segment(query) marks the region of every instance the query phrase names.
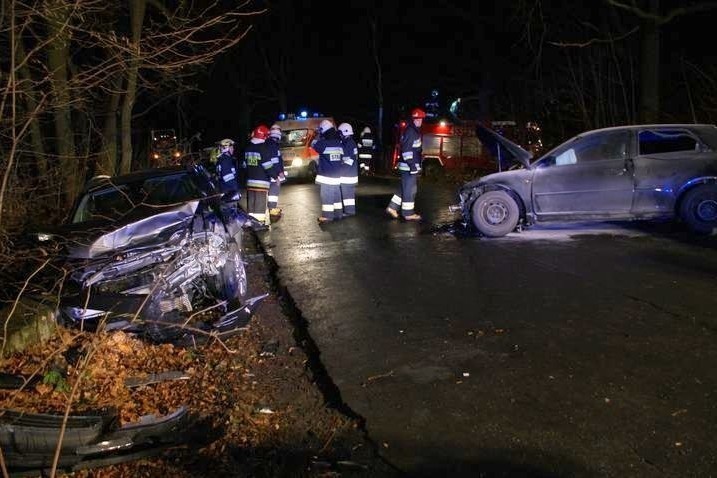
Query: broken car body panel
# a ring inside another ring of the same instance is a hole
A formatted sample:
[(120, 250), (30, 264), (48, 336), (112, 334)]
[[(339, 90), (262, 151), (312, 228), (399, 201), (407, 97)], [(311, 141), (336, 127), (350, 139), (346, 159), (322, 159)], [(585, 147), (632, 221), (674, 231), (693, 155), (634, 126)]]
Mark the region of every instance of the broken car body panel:
[(0, 413), (0, 444), (10, 475), (20, 474), (26, 476), (32, 473), (40, 474), (52, 466), (58, 442), (62, 436), (58, 464), (59, 470), (70, 472), (80, 469), (119, 463), (136, 459), (138, 452), (145, 456), (153, 455), (168, 447), (183, 444), (194, 421), (186, 407), (181, 407), (166, 416), (145, 415), (136, 422), (119, 427), (119, 418), (114, 410), (94, 415), (68, 416), (63, 429), (64, 415), (23, 413), (7, 410)]

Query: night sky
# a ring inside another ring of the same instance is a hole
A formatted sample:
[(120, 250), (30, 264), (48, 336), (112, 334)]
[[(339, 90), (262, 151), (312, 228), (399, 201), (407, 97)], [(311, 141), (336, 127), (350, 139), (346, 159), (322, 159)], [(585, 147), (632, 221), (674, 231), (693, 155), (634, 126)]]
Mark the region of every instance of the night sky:
[[(530, 10), (541, 2), (523, 1), (490, 2), (426, 1), (404, 2), (355, 2), (278, 0), (264, 3), (270, 11), (253, 20), (254, 29), (247, 39), (232, 52), (219, 58), (207, 71), (206, 79), (199, 84), (204, 93), (194, 95), (187, 106), (192, 127), (203, 131), (205, 140), (240, 135), (239, 102), (244, 101), (251, 105), (250, 122), (254, 125), (260, 122), (271, 123), (280, 111), (276, 93), (271, 87), (260, 51), (268, 51), (272, 62), (283, 61), (286, 73), (285, 88), (289, 111), (307, 108), (359, 125), (375, 124), (377, 107), (376, 68), (371, 46), (371, 21), (376, 22), (383, 79), (385, 123), (393, 123), (406, 109), (424, 104), (433, 88), (438, 90), (444, 103), (458, 96), (478, 96), (482, 90), (492, 90), (497, 96), (509, 82), (531, 89), (536, 78), (535, 57), (542, 54), (542, 72), (551, 68), (550, 58), (561, 62), (561, 54), (556, 47), (545, 46), (547, 41), (582, 41), (604, 35), (594, 29), (599, 19), (611, 14), (625, 32), (635, 24), (635, 18), (615, 11), (598, 0), (581, 5), (571, 2), (551, 5), (552, 10)], [(663, 26), (663, 55), (669, 68), (677, 56), (708, 67), (716, 54), (702, 52), (701, 38), (717, 18), (717, 9), (679, 18)], [(698, 3), (687, 0), (678, 2), (662, 0), (662, 9)]]

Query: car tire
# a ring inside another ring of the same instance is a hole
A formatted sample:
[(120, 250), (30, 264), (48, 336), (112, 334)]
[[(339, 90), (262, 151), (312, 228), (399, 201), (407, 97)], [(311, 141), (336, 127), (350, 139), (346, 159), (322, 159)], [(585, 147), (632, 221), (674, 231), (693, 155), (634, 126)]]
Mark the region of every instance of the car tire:
[(703, 235), (710, 234), (715, 234), (717, 231), (717, 185), (711, 184), (705, 184), (695, 187), (687, 192), (682, 200), (680, 205), (679, 216), (686, 224), (689, 229), (694, 233)]
[(511, 232), (516, 228), (519, 218), (519, 208), (513, 197), (505, 191), (489, 191), (479, 196), (473, 204), (471, 212), (472, 220), (474, 226), (480, 233), (488, 237), (499, 237), (504, 236)]
[(230, 243), (228, 250), (228, 257), (220, 273), (217, 277), (217, 288), (219, 293), (231, 304), (239, 304), (246, 298), (248, 290), (248, 282), (245, 267), (242, 258), (239, 246), (235, 243)]

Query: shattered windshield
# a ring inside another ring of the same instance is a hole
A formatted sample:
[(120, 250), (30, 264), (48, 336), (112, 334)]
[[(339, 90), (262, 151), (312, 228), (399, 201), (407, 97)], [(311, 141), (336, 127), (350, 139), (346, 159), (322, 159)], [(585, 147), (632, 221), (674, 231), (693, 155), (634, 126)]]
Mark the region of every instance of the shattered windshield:
[(176, 204), (201, 197), (201, 193), (187, 173), (180, 174), (152, 177), (137, 182), (118, 185), (108, 184), (107, 188), (97, 189), (87, 193), (82, 197), (72, 218), (72, 223), (80, 223), (93, 220), (114, 220), (123, 216), (136, 207), (142, 205), (152, 207)]

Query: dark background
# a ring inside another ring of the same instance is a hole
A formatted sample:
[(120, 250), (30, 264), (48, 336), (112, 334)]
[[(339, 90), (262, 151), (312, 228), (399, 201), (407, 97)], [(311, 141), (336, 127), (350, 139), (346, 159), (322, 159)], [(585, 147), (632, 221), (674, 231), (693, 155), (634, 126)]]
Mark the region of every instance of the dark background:
[[(633, 88), (640, 69), (640, 16), (602, 2), (551, 2), (549, 6), (537, 1), (475, 2), (334, 2), (317, 0), (297, 2), (279, 0), (254, 4), (266, 12), (249, 20), (253, 27), (244, 41), (206, 70), (197, 84), (197, 92), (181, 99), (178, 126), (184, 137), (200, 130), (204, 144), (228, 137), (241, 140), (259, 123), (270, 124), (282, 112), (319, 112), (353, 124), (355, 130), (379, 124), (378, 59), (382, 77), (384, 135), (390, 135), (392, 126), (412, 107), (425, 105), (434, 89), (439, 92), (439, 103), (444, 110), (457, 97), (468, 98), (463, 104), (466, 118), (539, 121), (548, 135), (557, 137), (591, 128), (633, 122), (640, 93)], [(675, 16), (661, 25), (661, 122), (713, 122), (715, 109), (709, 86), (715, 54), (710, 39), (717, 10)], [(628, 111), (586, 117), (581, 111), (581, 100), (599, 104), (602, 100), (586, 89), (590, 78), (568, 78), (577, 72), (585, 76), (588, 72), (605, 82), (607, 92), (616, 80), (631, 84), (628, 99), (612, 91)], [(659, 11), (665, 13), (707, 2), (662, 0)], [(701, 106), (697, 115), (689, 104), (689, 96)], [(165, 111), (163, 118), (174, 122), (172, 111)], [(372, 39), (376, 40), (376, 56), (372, 50)]]

